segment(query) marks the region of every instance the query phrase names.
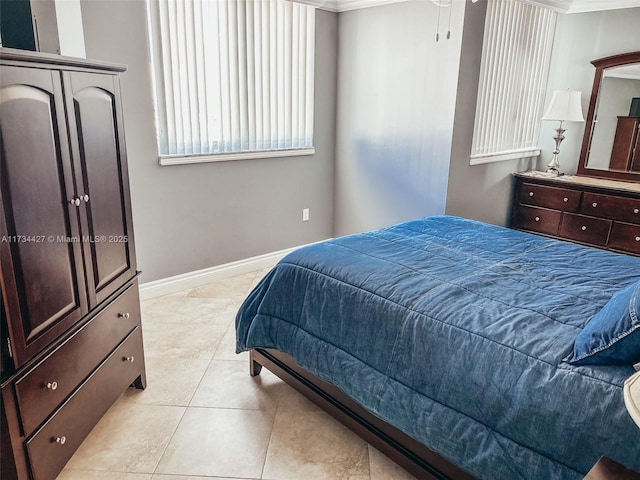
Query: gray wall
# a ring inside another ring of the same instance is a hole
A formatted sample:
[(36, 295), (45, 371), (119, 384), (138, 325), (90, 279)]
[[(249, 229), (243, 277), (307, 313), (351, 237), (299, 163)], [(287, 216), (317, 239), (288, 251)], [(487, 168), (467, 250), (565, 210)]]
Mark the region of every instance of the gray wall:
[[(460, 71), (446, 213), (480, 220), (499, 225), (507, 225), (510, 211), (513, 180), (512, 173), (533, 168), (544, 170), (551, 159), (554, 146), (553, 137), (557, 122), (542, 122), (538, 144), (543, 149), (539, 159), (514, 160), (474, 166), (469, 165), (482, 42), (485, 0), (473, 5), (467, 5)], [(584, 114), (586, 115), (593, 79), (594, 68), (589, 62), (595, 58), (640, 49), (640, 8), (575, 14), (559, 14), (557, 22), (545, 106), (549, 103), (553, 90), (574, 89), (583, 91)], [(561, 171), (570, 174), (575, 173), (584, 131), (584, 124), (566, 123), (565, 139), (560, 148)]]
[(470, 159), (482, 49), (485, 16), (487, 5), (486, 0), (467, 5), (464, 22), (464, 33), (460, 63), (459, 82), (457, 86), (455, 121), (447, 199), (446, 213), (479, 220), (494, 224), (505, 225), (508, 216), (512, 182), (511, 172), (525, 169), (530, 165), (531, 160), (514, 160), (470, 166)]
[(469, 166), (479, 77), (480, 73), (480, 61), (482, 54), (482, 39), (484, 32), (484, 20), (487, 7), (486, 0), (467, 5), (464, 22), (464, 36), (462, 42), (462, 52), (460, 56), (460, 79), (457, 86), (455, 124), (453, 132), (453, 147), (451, 151), (451, 163), (449, 171), (449, 187), (447, 193), (447, 206), (445, 212), (449, 215), (471, 218), (498, 225), (505, 225), (508, 216), (512, 182), (511, 173), (518, 170), (525, 170), (531, 165), (531, 160), (514, 160)]
[[(470, 166), (469, 162), (486, 2), (454, 1), (451, 23), (452, 39), (446, 40), (449, 9), (441, 10), (440, 41), (435, 43), (438, 9), (431, 1), (412, 1), (336, 14), (317, 10), (315, 143), (317, 154), (312, 157), (266, 159), (168, 167), (158, 167), (144, 2), (123, 0), (82, 0), (82, 8), (87, 57), (129, 64), (122, 82), (138, 258), (145, 282), (339, 235), (371, 229), (417, 217), (443, 213), (473, 218), (496, 224), (507, 224), (511, 199), (512, 173), (530, 168), (536, 162), (525, 160)], [(640, 48), (640, 8), (558, 16), (546, 103), (554, 90), (569, 88), (582, 90), (585, 115), (593, 78), (592, 59)], [(560, 158), (563, 171), (571, 174), (576, 170), (584, 125), (569, 123)], [(542, 122), (540, 141), (543, 153), (537, 164), (542, 170), (550, 160), (554, 122)], [(311, 209), (311, 221), (301, 222), (301, 209), (307, 207)]]
[[(594, 77), (595, 69), (590, 62), (595, 59), (640, 49), (640, 8), (632, 8), (619, 10), (563, 15), (558, 17), (548, 84), (548, 89), (545, 105), (547, 105), (554, 90), (570, 89), (582, 91), (583, 112), (586, 117)], [(585, 126), (585, 123), (566, 123), (565, 140), (561, 143), (559, 159), (562, 171), (569, 174), (576, 173)], [(553, 137), (557, 122), (542, 122), (539, 144), (543, 149), (539, 164), (541, 169), (551, 161), (554, 144)]]
[[(126, 64), (130, 67), (121, 80), (135, 232), (139, 267), (143, 272), (143, 282), (214, 266), (327, 238), (332, 236), (335, 133), (337, 31), (337, 14), (321, 11), (316, 12), (315, 121), (314, 141), (316, 150), (315, 156), (262, 159), (164, 167), (159, 167), (154, 121), (145, 2), (124, 0), (82, 0), (82, 9), (87, 57)], [(311, 221), (301, 222), (302, 209), (309, 207)]]
[[(452, 138), (456, 89), (465, 2), (456, 0), (452, 9), (442, 8), (440, 24), (440, 41), (436, 43), (438, 8), (430, 1), (412, 1), (346, 12), (339, 15), (338, 97), (334, 232), (336, 236), (375, 228), (422, 216), (444, 213)], [(449, 11), (451, 11), (451, 40), (446, 39)]]

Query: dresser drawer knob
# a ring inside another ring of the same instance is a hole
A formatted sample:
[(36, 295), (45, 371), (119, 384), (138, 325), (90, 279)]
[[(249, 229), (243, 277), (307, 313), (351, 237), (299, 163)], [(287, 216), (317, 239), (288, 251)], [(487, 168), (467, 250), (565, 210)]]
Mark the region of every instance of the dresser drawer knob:
[(635, 208), (633, 212), (635, 213), (633, 214), (638, 214), (640, 213), (640, 209), (636, 208)]
[(539, 222), (540, 221), (540, 217), (538, 216), (536, 216), (535, 219), (536, 222)]
[(593, 208), (595, 208), (599, 205), (598, 204), (597, 202), (593, 202), (592, 205)]
[(529, 192), (529, 196), (532, 197), (534, 196), (534, 192)]
[(64, 436), (57, 437), (56, 436), (55, 441), (57, 444), (64, 445), (66, 442), (66, 436), (62, 435)]
[(640, 236), (636, 236), (635, 239), (635, 241), (640, 242)]
[(118, 318), (130, 319), (130, 313), (128, 312), (124, 312), (126, 313), (118, 313)]
[(57, 382), (53, 381), (55, 382), (49, 382), (46, 384), (46, 388), (51, 390), (55, 390), (59, 387), (58, 386)]
[(584, 224), (581, 228), (582, 231), (586, 231), (587, 230), (587, 226), (584, 226)]
[(566, 204), (569, 200), (567, 197), (564, 197), (563, 200)]
[(133, 356), (127, 356), (129, 357), (124, 357), (124, 359), (123, 360), (127, 362), (132, 363), (135, 361), (135, 357)]

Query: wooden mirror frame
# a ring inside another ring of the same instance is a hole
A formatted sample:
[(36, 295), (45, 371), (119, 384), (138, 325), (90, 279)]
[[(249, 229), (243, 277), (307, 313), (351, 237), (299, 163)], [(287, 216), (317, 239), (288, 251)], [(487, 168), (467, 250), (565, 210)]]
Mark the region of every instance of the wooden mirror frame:
[(578, 164), (577, 175), (600, 178), (604, 178), (621, 180), (633, 182), (640, 182), (640, 172), (633, 172), (606, 170), (596, 169), (587, 167), (588, 158), (591, 146), (594, 126), (593, 122), (595, 113), (598, 103), (598, 96), (605, 69), (635, 63), (640, 63), (640, 50), (598, 59), (591, 62), (596, 68), (593, 86), (585, 127), (581, 151)]

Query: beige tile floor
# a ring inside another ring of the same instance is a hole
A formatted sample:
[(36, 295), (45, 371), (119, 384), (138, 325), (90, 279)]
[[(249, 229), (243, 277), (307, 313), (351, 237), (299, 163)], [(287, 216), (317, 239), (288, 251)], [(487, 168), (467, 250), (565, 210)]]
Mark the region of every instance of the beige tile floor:
[(263, 270), (142, 302), (142, 319), (148, 386), (145, 391), (129, 389), (106, 414), (69, 462), (57, 480), (220, 480), (243, 479), (295, 480), (410, 480), (414, 478), (265, 369), (258, 377), (249, 377), (248, 354), (235, 354), (234, 316), (241, 302), (267, 271)]

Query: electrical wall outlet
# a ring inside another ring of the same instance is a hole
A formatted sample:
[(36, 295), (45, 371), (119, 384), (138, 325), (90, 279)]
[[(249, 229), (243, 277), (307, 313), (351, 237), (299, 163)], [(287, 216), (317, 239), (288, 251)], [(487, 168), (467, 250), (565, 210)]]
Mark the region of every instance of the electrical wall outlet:
[(309, 208), (304, 208), (302, 211), (302, 221), (309, 221)]

